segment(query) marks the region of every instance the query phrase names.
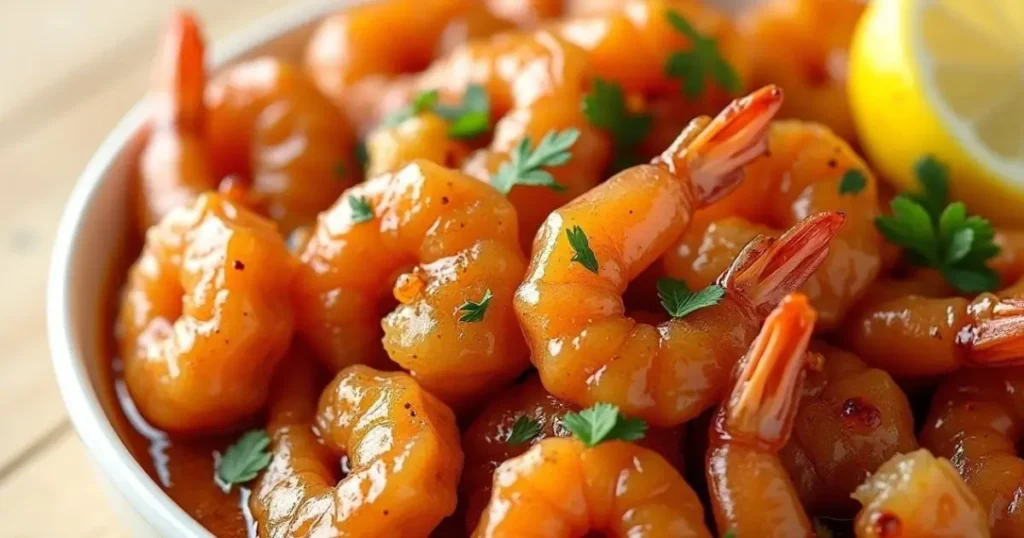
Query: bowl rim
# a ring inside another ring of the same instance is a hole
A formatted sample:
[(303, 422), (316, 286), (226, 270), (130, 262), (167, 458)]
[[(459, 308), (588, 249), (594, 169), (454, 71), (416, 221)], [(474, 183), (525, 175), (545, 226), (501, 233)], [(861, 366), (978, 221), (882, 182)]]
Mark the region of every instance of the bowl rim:
[[(85, 215), (92, 207), (100, 190), (121, 153), (134, 137), (146, 127), (148, 113), (144, 98), (136, 103), (103, 141), (78, 178), (65, 205), (52, 249), (46, 288), (46, 330), (52, 364), (64, 404), (75, 430), (94, 462), (117, 491), (146, 522), (163, 535), (186, 537), (207, 537), (213, 535), (174, 502), (142, 468), (114, 430), (104, 411), (86, 368), (87, 356), (77, 347), (73, 329), (74, 323), (69, 306), (74, 273), (71, 263), (83, 239), (82, 227)], [(352, 2), (344, 0), (312, 0), (295, 7), (278, 10), (258, 19), (245, 29), (215, 43), (211, 48), (213, 61), (208, 63), (208, 69), (215, 70), (236, 61), (258, 46), (265, 44)]]

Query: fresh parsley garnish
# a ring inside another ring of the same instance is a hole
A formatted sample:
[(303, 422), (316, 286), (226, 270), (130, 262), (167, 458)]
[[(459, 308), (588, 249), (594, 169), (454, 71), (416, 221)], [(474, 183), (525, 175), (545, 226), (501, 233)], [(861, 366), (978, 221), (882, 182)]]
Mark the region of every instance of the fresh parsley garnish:
[(373, 208), (366, 197), (359, 197), (352, 195), (348, 195), (348, 202), (351, 209), (353, 222), (358, 223), (368, 222), (374, 218)]
[(840, 180), (838, 193), (841, 195), (858, 194), (866, 187), (867, 179), (863, 171), (856, 169), (850, 169), (845, 172)]
[(270, 444), (270, 437), (262, 430), (251, 430), (242, 435), (238, 441), (225, 450), (216, 467), (216, 479), (228, 489), (233, 485), (243, 484), (255, 478), (262, 469), (269, 465), (271, 458), (270, 453), (266, 450)]
[(439, 92), (435, 89), (418, 93), (413, 99), (412, 103), (403, 107), (390, 115), (383, 120), (382, 124), (389, 127), (394, 127), (411, 118), (425, 111), (433, 110), (437, 104), (439, 99)]
[(557, 191), (564, 191), (564, 187), (555, 181), (551, 173), (541, 168), (563, 165), (572, 159), (572, 154), (567, 150), (579, 139), (580, 131), (575, 128), (569, 128), (562, 131), (550, 131), (542, 137), (535, 149), (530, 149), (531, 141), (530, 137), (524, 137), (512, 151), (510, 157), (492, 177), (491, 182), (499, 191), (506, 194), (517, 184), (524, 185), (545, 186)]
[(531, 441), (541, 433), (541, 424), (535, 419), (524, 415), (517, 418), (513, 425), (507, 441), (509, 445), (519, 445), (527, 443)]
[(889, 242), (902, 247), (909, 261), (915, 265), (932, 267), (940, 271), (950, 284), (965, 293), (976, 293), (996, 289), (999, 284), (999, 276), (985, 264), (998, 253), (1000, 248), (993, 242), (994, 232), (990, 223), (982, 217), (967, 215), (966, 206), (961, 202), (948, 203), (948, 172), (945, 166), (930, 156), (926, 156), (915, 165), (917, 177), (923, 187), (923, 191), (915, 194), (904, 194), (894, 197), (890, 204), (892, 215), (876, 217), (875, 226)]
[(567, 413), (562, 422), (568, 430), (588, 447), (592, 447), (604, 441), (612, 440), (635, 441), (643, 438), (647, 428), (646, 423), (641, 419), (624, 417), (617, 406), (606, 403), (598, 403), (577, 413)]
[(667, 60), (664, 69), (666, 75), (681, 79), (684, 94), (689, 100), (699, 99), (706, 89), (706, 80), (710, 75), (721, 88), (732, 94), (739, 94), (743, 89), (743, 84), (735, 70), (722, 56), (714, 39), (706, 37), (695, 29), (684, 17), (674, 10), (667, 10), (666, 16), (670, 24), (689, 39), (691, 47), (686, 51), (678, 51), (671, 54)]
[(459, 307), (459, 311), (463, 314), (458, 321), (474, 323), (482, 321), (492, 298), (492, 293), (488, 288), (479, 302), (468, 301)]
[(649, 114), (634, 114), (628, 110), (624, 93), (620, 85), (600, 79), (594, 79), (592, 91), (584, 96), (582, 104), (583, 112), (592, 125), (610, 133), (615, 149), (617, 167), (626, 167), (636, 161), (636, 147), (647, 135), (653, 125), (653, 117)]
[(697, 310), (718, 304), (725, 295), (725, 289), (721, 286), (713, 284), (697, 292), (691, 291), (685, 282), (671, 278), (665, 277), (657, 280), (657, 289), (659, 298), (664, 309), (674, 318), (681, 318)]
[(490, 99), (485, 89), (479, 85), (469, 85), (464, 93), (462, 101), (458, 106), (451, 106), (440, 104), (434, 105), (434, 112), (449, 121), (448, 133), (452, 138), (461, 139), (470, 139), (487, 132), (490, 126)]
[(598, 262), (594, 253), (589, 245), (589, 241), (584, 231), (578, 226), (574, 226), (566, 231), (570, 245), (574, 249), (574, 254), (570, 261), (578, 263), (590, 271), (596, 274), (598, 273)]

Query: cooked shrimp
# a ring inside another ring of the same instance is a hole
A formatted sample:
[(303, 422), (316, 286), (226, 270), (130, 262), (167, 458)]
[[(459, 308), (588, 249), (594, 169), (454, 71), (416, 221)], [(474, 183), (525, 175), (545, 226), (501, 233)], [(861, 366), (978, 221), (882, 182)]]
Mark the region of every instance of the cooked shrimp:
[(922, 444), (938, 456), (950, 459), (956, 469), (977, 496), (995, 538), (1024, 538), (1024, 461), (1018, 451), (1024, 432), (1024, 367), (1000, 369), (967, 370), (945, 377), (933, 396), (931, 410), (920, 437)]
[[(465, 454), (465, 467), (460, 484), (460, 499), (466, 513), (466, 529), (471, 532), (476, 527), (482, 512), (490, 499), (493, 473), (502, 462), (522, 454), (533, 445), (547, 438), (568, 436), (569, 432), (562, 423), (562, 418), (566, 413), (579, 411), (577, 407), (554, 397), (545, 390), (539, 378), (534, 375), (521, 384), (510, 387), (496, 397), (463, 433), (462, 444)], [(682, 468), (682, 429), (649, 429), (639, 444), (657, 452), (674, 468)], [(526, 419), (535, 421), (539, 431), (524, 442), (513, 443), (511, 438), (516, 422)]]
[[(842, 211), (847, 217), (846, 225), (833, 242), (829, 256), (818, 272), (809, 279), (802, 290), (810, 297), (820, 316), (819, 329), (830, 329), (838, 326), (845, 314), (866, 291), (880, 271), (882, 238), (875, 229), (874, 220), (879, 214), (875, 177), (866, 164), (849, 146), (823, 125), (796, 121), (777, 121), (769, 128), (768, 152), (744, 167), (746, 181), (734, 192), (721, 201), (697, 213), (694, 224), (680, 242), (664, 258), (666, 274), (682, 279), (692, 286), (703, 286), (711, 282), (731, 261), (743, 245), (743, 240), (766, 232), (765, 226), (784, 229), (812, 214), (823, 211)], [(855, 192), (844, 189), (844, 176), (851, 172), (859, 173), (863, 182)]]
[(164, 31), (153, 68), (150, 92), (147, 103), (151, 110), (150, 133), (139, 162), (138, 210), (139, 226), (143, 232), (161, 220), (174, 209), (191, 204), (201, 193), (216, 188), (218, 181), (211, 167), (204, 131), (206, 115), (203, 94), (206, 83), (206, 74), (203, 62), (205, 45), (199, 28), (193, 15), (183, 10), (173, 15)]
[(846, 92), (848, 50), (856, 24), (867, 4), (866, 0), (774, 0), (755, 4), (741, 18), (739, 28), (745, 42), (758, 44), (751, 48), (753, 59), (753, 83), (758, 84), (769, 82), (779, 84), (789, 96), (781, 113), (785, 117), (818, 121), (827, 125), (845, 140), (855, 141), (855, 132)]
[(796, 487), (804, 506), (810, 513), (841, 518), (850, 517), (856, 512), (857, 504), (850, 499), (850, 494), (872, 473), (890, 457), (917, 449), (912, 413), (906, 395), (885, 371), (869, 367), (855, 355), (828, 345), (815, 342), (811, 349), (825, 358), (821, 372), (809, 372), (804, 384), (791, 438), (778, 454)]
[(854, 497), (864, 505), (854, 523), (857, 538), (888, 538), (911, 537), (946, 538), (988, 538), (990, 534), (985, 513), (977, 498), (962, 480), (948, 460), (935, 457), (924, 448), (909, 453), (896, 455), (886, 462), (855, 492)]
[(536, 444), (524, 454), (504, 462), (494, 473), (493, 494), (472, 537), (477, 538), (517, 538), (526, 536), (560, 538), (585, 536), (590, 531), (614, 538), (643, 537), (710, 537), (704, 522), (703, 508), (697, 496), (675, 469), (654, 451), (623, 441), (608, 441), (589, 448), (576, 438), (548, 438)]
[[(304, 536), (427, 537), (443, 518), (455, 510), (456, 486), (463, 461), (455, 419), (451, 411), (404, 373), (382, 373), (364, 366), (353, 366), (339, 373), (323, 393), (316, 408), (316, 373), (311, 362), (295, 360), (278, 372), (268, 428), (272, 437), (272, 460), (253, 490), (250, 504), (261, 538), (287, 538)], [(341, 455), (347, 456), (348, 475), (342, 475), (338, 462)]]
[(893, 296), (893, 290), (885, 291), (885, 283), (875, 286), (882, 291), (871, 294), (854, 309), (844, 322), (840, 335), (844, 345), (871, 365), (885, 370), (897, 378), (926, 377), (950, 372), (966, 366), (1005, 366), (1024, 361), (1024, 294), (1004, 297), (984, 292), (972, 300), (960, 297), (932, 297), (914, 294)]
[[(525, 261), (518, 245), (516, 213), (510, 203), (492, 187), (460, 173), (426, 161), (417, 161), (394, 174), (377, 177), (346, 191), (333, 207), (321, 215), (312, 235), (299, 256), (301, 263), (295, 294), (300, 330), (323, 361), (335, 371), (350, 364), (380, 364), (386, 350), (391, 359), (412, 373), (419, 383), (446, 402), (461, 406), (518, 376), (528, 365), (524, 343), (512, 310), (512, 296), (524, 273)], [(399, 304), (381, 323), (382, 304), (391, 289)], [(479, 319), (467, 319), (469, 304), (478, 304)], [(381, 324), (385, 343), (381, 347)]]
[(395, 172), (418, 159), (425, 160), (451, 168), (459, 168), (471, 151), (470, 146), (462, 141), (454, 139), (448, 134), (449, 123), (439, 115), (429, 112), (423, 112), (395, 125), (380, 125), (367, 135), (366, 144), (368, 159), (366, 173), (367, 177), (375, 177), (383, 174)]
[(229, 428), (254, 415), (265, 403), (272, 372), (288, 348), (293, 334), (294, 317), (288, 289), (296, 267), (274, 224), (214, 194), (204, 194), (190, 205), (173, 211), (148, 232), (142, 254), (130, 270), (121, 301), (118, 323), (119, 347), (125, 368), (124, 377), (133, 400), (146, 419), (159, 428), (179, 432), (200, 432)]
[(780, 538), (814, 537), (812, 527), (794, 486), (777, 455), (792, 432), (805, 371), (808, 361), (805, 352), (814, 328), (816, 314), (804, 295), (794, 294), (786, 297), (766, 320), (762, 329), (738, 367), (735, 385), (731, 394), (722, 405), (712, 424), (706, 471), (714, 514), (720, 536), (730, 531), (737, 537)]

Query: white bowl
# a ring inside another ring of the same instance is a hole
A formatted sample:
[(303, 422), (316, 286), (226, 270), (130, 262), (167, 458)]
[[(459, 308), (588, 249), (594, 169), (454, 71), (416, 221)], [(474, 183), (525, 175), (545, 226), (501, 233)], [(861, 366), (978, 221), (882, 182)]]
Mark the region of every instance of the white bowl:
[[(109, 397), (108, 357), (101, 357), (103, 332), (110, 330), (100, 308), (109, 300), (111, 272), (121, 266), (129, 224), (129, 192), (138, 156), (145, 139), (147, 108), (140, 102), (124, 117), (100, 147), (77, 182), (63, 214), (52, 255), (47, 294), (47, 328), (51, 355), (62, 395), (76, 431), (87, 448), (124, 521), (134, 536), (187, 538), (210, 537), (210, 533), (171, 500), (136, 461), (114, 429), (101, 401), (114, 406)], [(297, 59), (315, 21), (348, 2), (341, 0), (320, 0), (264, 18), (243, 33), (214, 46), (212, 69), (240, 60), (269, 53)]]

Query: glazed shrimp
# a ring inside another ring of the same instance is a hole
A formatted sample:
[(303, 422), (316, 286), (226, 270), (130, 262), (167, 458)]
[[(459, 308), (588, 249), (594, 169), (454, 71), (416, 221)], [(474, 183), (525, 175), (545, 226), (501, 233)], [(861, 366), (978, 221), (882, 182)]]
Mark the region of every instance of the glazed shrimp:
[(966, 370), (946, 377), (935, 392), (929, 416), (920, 435), (921, 443), (937, 455), (951, 460), (955, 468), (978, 497), (994, 538), (1018, 538), (1024, 535), (1024, 463), (1018, 452), (1024, 433), (1024, 368), (1015, 367), (1002, 369)]
[[(685, 231), (692, 210), (722, 192), (739, 179), (738, 168), (762, 151), (764, 130), (779, 101), (776, 91), (768, 87), (731, 106), (714, 121), (699, 120), (655, 164), (630, 168), (553, 213), (539, 232), (527, 278), (516, 293), (516, 310), (545, 387), (557, 396), (585, 407), (601, 400), (616, 404), (625, 412), (661, 426), (679, 425), (713, 404), (727, 380), (729, 370), (753, 339), (763, 318), (783, 295), (797, 287), (816, 269), (828, 251), (829, 241), (844, 222), (841, 214), (823, 214), (807, 219), (778, 241), (762, 238), (750, 244), (720, 281), (727, 294), (720, 303), (655, 327), (626, 317), (621, 296), (626, 287)], [(594, 271), (573, 260), (576, 252), (567, 235), (577, 228), (585, 237), (597, 263)]]
[[(299, 256), (301, 262), (295, 294), (300, 330), (325, 364), (335, 371), (353, 363), (381, 364), (385, 348), (391, 359), (412, 373), (424, 387), (448, 403), (461, 406), (518, 376), (528, 365), (524, 343), (510, 303), (524, 272), (525, 262), (518, 245), (516, 213), (510, 203), (492, 187), (460, 173), (425, 161), (418, 161), (391, 175), (379, 176), (345, 192), (331, 209), (322, 214), (312, 235)], [(400, 304), (381, 322), (383, 301), (391, 290)], [(485, 305), (478, 319), (466, 319), (469, 304)]]
[(521, 455), (505, 462), (495, 471), (491, 498), (472, 538), (524, 537), (576, 538), (587, 536), (589, 530), (612, 538), (643, 537), (709, 537), (700, 500), (675, 469), (654, 451), (623, 441), (608, 441), (589, 448), (575, 438), (548, 438), (538, 443)]
[(825, 358), (821, 372), (809, 372), (805, 381), (790, 440), (779, 452), (779, 456), (795, 485), (804, 506), (810, 513), (841, 518), (852, 516), (858, 508), (849, 495), (890, 457), (917, 449), (912, 412), (906, 395), (885, 371), (869, 367), (854, 354), (820, 343), (813, 343), (811, 349)]
[(861, 538), (927, 537), (932, 538), (988, 538), (990, 534), (986, 515), (977, 498), (962, 480), (948, 460), (935, 457), (924, 448), (909, 453), (896, 455), (884, 464), (855, 492), (854, 497), (864, 505), (854, 522), (856, 537)]
[(849, 107), (846, 90), (848, 51), (856, 24), (867, 4), (865, 0), (773, 0), (756, 4), (740, 18), (739, 29), (744, 41), (759, 45), (750, 49), (753, 59), (752, 83), (759, 84), (770, 82), (780, 85), (789, 96), (781, 113), (783, 117), (813, 120), (826, 124), (845, 140), (855, 141), (855, 130)]
[(968, 366), (1006, 366), (1024, 361), (1024, 294), (1024, 290), (1011, 296), (1000, 296), (985, 292), (972, 299), (957, 297), (933, 297), (912, 294), (895, 296), (881, 284), (881, 291), (866, 297), (846, 319), (840, 333), (840, 338), (848, 348), (870, 364), (885, 370), (897, 378), (914, 378), (943, 374)]
[[(470, 532), (477, 526), (480, 516), (491, 497), (491, 488), (494, 471), (503, 462), (524, 453), (532, 446), (549, 437), (566, 437), (571, 434), (563, 425), (562, 418), (566, 413), (579, 411), (578, 407), (558, 399), (547, 392), (536, 375), (524, 382), (508, 388), (493, 400), (463, 433), (462, 444), (465, 454), (465, 467), (460, 483), (460, 501), (466, 512), (466, 529)], [(682, 468), (682, 429), (648, 429), (639, 444), (658, 453), (674, 468)], [(513, 444), (510, 439), (515, 423), (524, 418), (536, 421), (540, 431), (526, 442)]]
[[(766, 227), (785, 229), (811, 214), (823, 211), (840, 211), (848, 217), (846, 225), (833, 242), (829, 256), (819, 271), (809, 279), (802, 290), (810, 297), (820, 316), (819, 329), (831, 329), (837, 327), (847, 312), (866, 291), (880, 272), (882, 238), (875, 229), (874, 220), (879, 214), (876, 179), (864, 161), (842, 140), (822, 125), (797, 121), (777, 121), (769, 128), (767, 153), (743, 168), (746, 180), (738, 189), (721, 201), (697, 213), (694, 224), (680, 242), (664, 258), (665, 273), (696, 287), (707, 285), (730, 263), (747, 239), (767, 232)], [(864, 181), (861, 190), (854, 192), (843, 192), (843, 178), (849, 171), (859, 171)]]
[(814, 328), (816, 313), (804, 295), (793, 294), (786, 297), (766, 320), (762, 329), (737, 367), (736, 382), (731, 394), (721, 406), (712, 424), (706, 469), (712, 505), (719, 534), (723, 536), (730, 530), (736, 537), (783, 538), (814, 537), (812, 527), (794, 486), (777, 455), (792, 432), (805, 371), (808, 361), (805, 352)]
[[(253, 489), (250, 504), (261, 538), (289, 538), (302, 536), (427, 537), (443, 518), (455, 510), (456, 486), (463, 461), (453, 412), (421, 388), (406, 373), (384, 373), (362, 366), (354, 366), (339, 373), (323, 392), (316, 406), (316, 372), (311, 362), (298, 360), (279, 370), (268, 429), (272, 437), (272, 460)], [(341, 477), (338, 460), (346, 454), (349, 471)]]
[(296, 267), (274, 224), (214, 194), (203, 194), (192, 205), (174, 210), (164, 220), (148, 231), (142, 254), (130, 270), (122, 296), (117, 329), (125, 382), (137, 407), (154, 426), (176, 432), (201, 432), (229, 428), (254, 415), (265, 403), (271, 374), (287, 350), (293, 334), (294, 316), (288, 289)]
[(211, 167), (204, 132), (207, 111), (203, 101), (203, 93), (206, 83), (206, 74), (203, 62), (205, 44), (199, 28), (193, 16), (189, 12), (179, 11), (172, 16), (163, 34), (152, 70), (152, 79), (147, 103), (151, 110), (150, 133), (139, 162), (138, 209), (139, 226), (143, 232), (161, 220), (174, 209), (189, 205), (203, 192), (216, 188), (218, 181)]

